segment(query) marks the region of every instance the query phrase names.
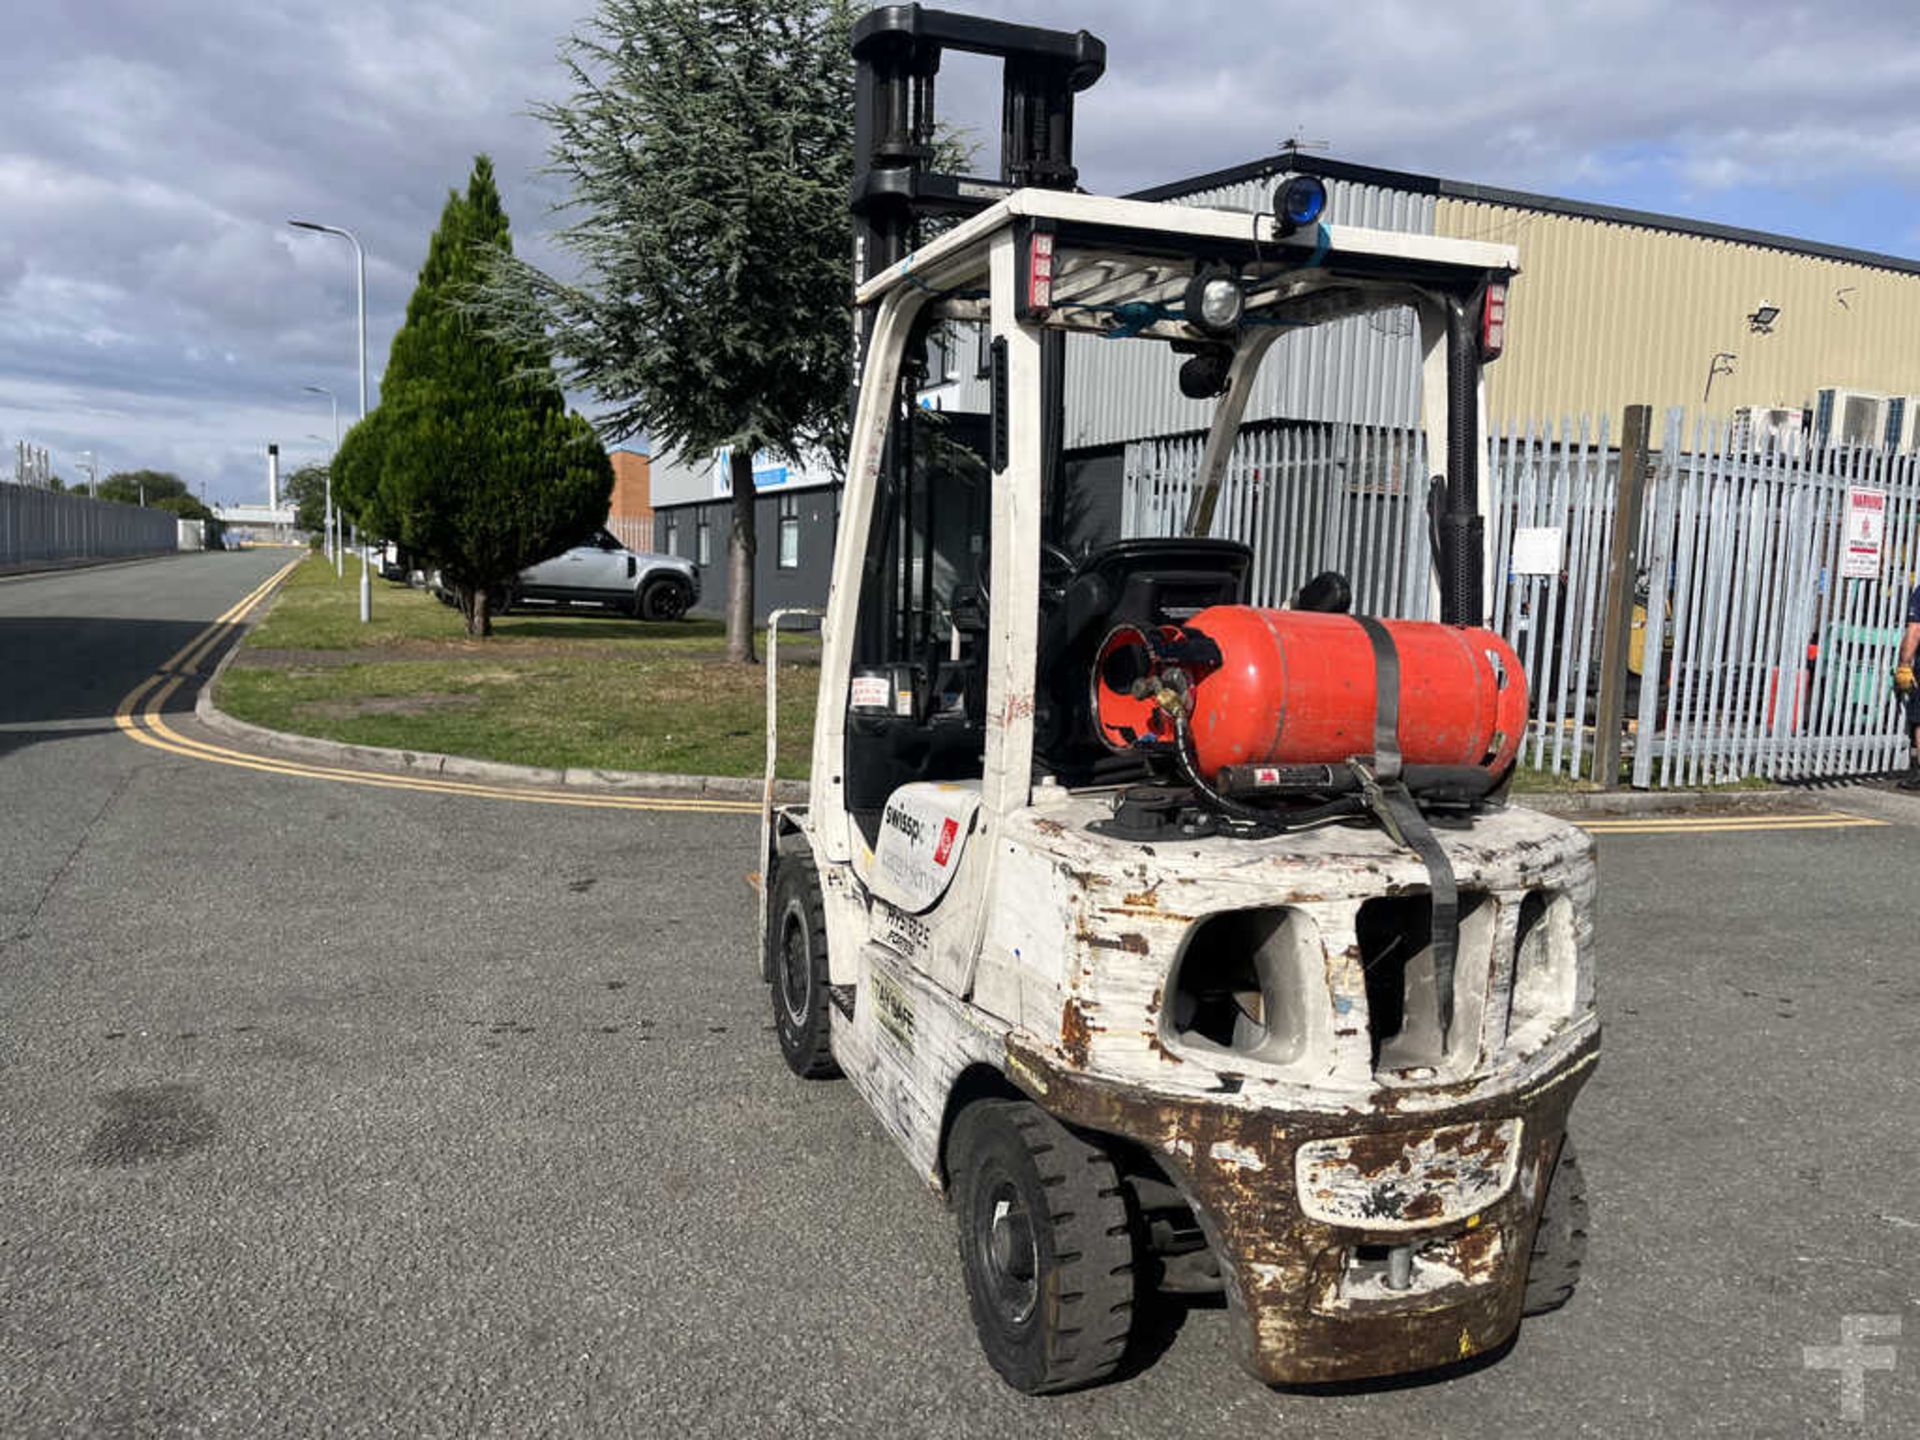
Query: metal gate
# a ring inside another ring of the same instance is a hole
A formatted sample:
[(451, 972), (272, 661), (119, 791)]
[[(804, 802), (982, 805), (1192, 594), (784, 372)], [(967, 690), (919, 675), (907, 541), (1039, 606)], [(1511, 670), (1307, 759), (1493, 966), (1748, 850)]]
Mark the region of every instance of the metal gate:
[[(1688, 435), (1683, 411), (1672, 410), (1652, 462), (1642, 511), (1623, 748), (1635, 787), (1699, 786), (1757, 777), (1796, 779), (1881, 772), (1905, 758), (1901, 716), (1888, 683), (1920, 548), (1920, 457), (1854, 448), (1747, 449), (1727, 427), (1699, 423)], [(1532, 713), (1522, 762), (1561, 776), (1589, 776), (1619, 465), (1605, 418), (1563, 422), (1557, 432), (1533, 426), (1494, 431), (1485, 481), (1493, 562), (1487, 621), (1516, 647), (1530, 680)], [(1353, 426), (1309, 425), (1252, 430), (1240, 437), (1224, 480), (1213, 533), (1247, 541), (1256, 553), (1250, 600), (1281, 605), (1312, 575), (1335, 568), (1351, 579), (1357, 611), (1389, 616), (1426, 616), (1430, 566), (1424, 503), (1428, 470), (1418, 434)], [(1203, 442), (1187, 437), (1126, 447), (1122, 519), (1126, 535), (1174, 535), (1185, 518)], [(1848, 499), (1859, 491), (1885, 524), (1870, 576), (1846, 577)]]

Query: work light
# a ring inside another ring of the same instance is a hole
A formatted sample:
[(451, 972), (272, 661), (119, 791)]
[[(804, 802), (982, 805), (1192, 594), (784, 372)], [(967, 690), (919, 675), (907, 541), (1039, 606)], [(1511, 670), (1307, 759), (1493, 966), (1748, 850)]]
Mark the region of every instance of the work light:
[(1244, 306), (1244, 295), (1237, 277), (1226, 266), (1210, 265), (1199, 269), (1190, 282), (1185, 295), (1184, 314), (1188, 323), (1209, 334), (1218, 335), (1230, 334), (1239, 324)]
[(1317, 222), (1324, 212), (1327, 197), (1324, 183), (1316, 176), (1302, 174), (1288, 177), (1275, 191), (1274, 208), (1278, 233), (1283, 236), (1292, 234), (1300, 228)]

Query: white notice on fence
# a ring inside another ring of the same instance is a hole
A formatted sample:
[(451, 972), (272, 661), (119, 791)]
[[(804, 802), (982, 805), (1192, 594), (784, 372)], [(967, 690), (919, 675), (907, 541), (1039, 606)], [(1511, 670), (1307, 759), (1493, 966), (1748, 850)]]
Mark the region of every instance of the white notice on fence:
[(1887, 493), (1882, 490), (1850, 486), (1846, 517), (1846, 551), (1841, 572), (1843, 578), (1875, 578), (1880, 572), (1885, 528)]
[(1510, 565), (1511, 573), (1518, 575), (1558, 575), (1562, 568), (1563, 530), (1559, 527), (1519, 527), (1514, 533)]

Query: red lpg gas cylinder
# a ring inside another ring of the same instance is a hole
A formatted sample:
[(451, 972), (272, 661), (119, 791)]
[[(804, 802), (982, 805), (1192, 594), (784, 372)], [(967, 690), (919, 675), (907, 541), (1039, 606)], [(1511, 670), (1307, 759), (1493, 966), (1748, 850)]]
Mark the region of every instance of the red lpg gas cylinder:
[[(1251, 764), (1337, 764), (1375, 751), (1376, 657), (1367, 630), (1352, 616), (1227, 605), (1204, 609), (1182, 627), (1159, 627), (1150, 634), (1124, 625), (1103, 646), (1094, 677), (1095, 706), (1102, 738), (1117, 751), (1173, 740), (1172, 720), (1155, 703), (1143, 678), (1180, 669), (1191, 683), (1189, 726), (1197, 768), (1209, 780), (1224, 767)], [(1526, 686), (1518, 657), (1504, 639), (1489, 630), (1425, 622), (1382, 620), (1398, 656), (1399, 702), (1397, 734), (1403, 764), (1476, 767), (1503, 773), (1516, 756), (1527, 716)]]

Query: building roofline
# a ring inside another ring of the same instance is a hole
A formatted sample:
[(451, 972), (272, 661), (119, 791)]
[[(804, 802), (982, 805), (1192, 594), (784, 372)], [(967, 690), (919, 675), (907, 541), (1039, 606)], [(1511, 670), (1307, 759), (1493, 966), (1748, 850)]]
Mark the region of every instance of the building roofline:
[(1154, 201), (1182, 198), (1206, 190), (1298, 172), (1446, 198), (1501, 205), (1760, 247), (1920, 276), (1920, 260), (1668, 215), (1416, 174), (1298, 152), (1284, 152), (1262, 159), (1133, 192), (1125, 198)]

